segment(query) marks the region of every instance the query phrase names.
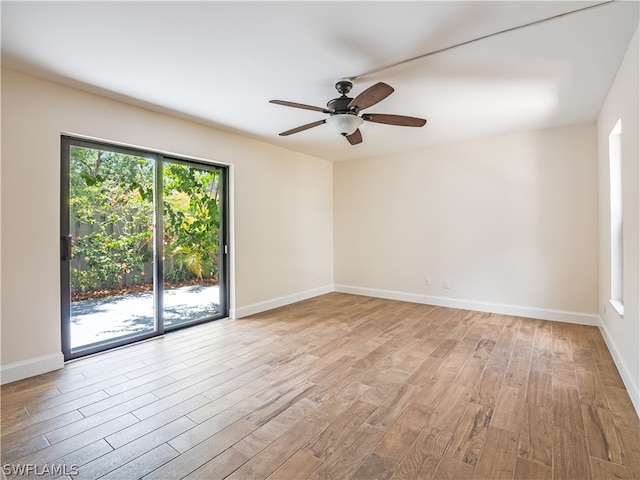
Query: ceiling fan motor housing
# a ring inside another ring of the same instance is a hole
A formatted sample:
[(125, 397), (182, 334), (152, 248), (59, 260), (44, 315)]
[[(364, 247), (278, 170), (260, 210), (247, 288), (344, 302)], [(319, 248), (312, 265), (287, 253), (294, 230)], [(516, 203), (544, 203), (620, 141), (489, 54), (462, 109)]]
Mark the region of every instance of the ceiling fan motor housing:
[(350, 97), (342, 96), (331, 100), (327, 104), (327, 108), (332, 112), (331, 115), (336, 114), (356, 114), (359, 113), (355, 110), (348, 108), (349, 104), (353, 99)]

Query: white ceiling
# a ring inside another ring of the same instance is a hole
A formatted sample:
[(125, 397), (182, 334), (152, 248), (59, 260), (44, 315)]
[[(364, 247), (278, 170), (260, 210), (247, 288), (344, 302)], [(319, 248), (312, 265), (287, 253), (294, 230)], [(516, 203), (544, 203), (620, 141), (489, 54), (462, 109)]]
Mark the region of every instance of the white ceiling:
[(428, 118), (426, 127), (412, 128), (366, 123), (361, 128), (364, 142), (352, 147), (326, 124), (285, 138), (277, 133), (327, 117), (322, 113), (269, 104), (273, 98), (324, 107), (335, 96), (334, 82), (462, 42), (599, 3), (578, 1), (422, 2), (376, 1), (324, 2), (165, 2), (18, 2), (2, 1), (2, 65), (188, 118), (280, 146), (330, 160), (345, 160), (486, 135), (595, 121), (638, 22), (638, 1), (619, 1), (481, 40), (356, 79), (351, 97), (380, 80), (393, 86), (396, 92), (365, 113), (390, 113)]

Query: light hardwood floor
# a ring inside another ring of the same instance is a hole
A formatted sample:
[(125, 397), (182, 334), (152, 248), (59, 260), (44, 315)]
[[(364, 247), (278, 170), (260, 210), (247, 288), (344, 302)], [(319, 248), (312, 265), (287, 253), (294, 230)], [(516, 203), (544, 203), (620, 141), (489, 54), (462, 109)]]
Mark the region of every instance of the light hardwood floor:
[(39, 474), (65, 465), (73, 479), (284, 479), (549, 479), (640, 479), (640, 423), (600, 333), (596, 328), (333, 293), (240, 320), (223, 320), (176, 332), (155, 340), (69, 363), (63, 370), (2, 386), (2, 467), (39, 464)]

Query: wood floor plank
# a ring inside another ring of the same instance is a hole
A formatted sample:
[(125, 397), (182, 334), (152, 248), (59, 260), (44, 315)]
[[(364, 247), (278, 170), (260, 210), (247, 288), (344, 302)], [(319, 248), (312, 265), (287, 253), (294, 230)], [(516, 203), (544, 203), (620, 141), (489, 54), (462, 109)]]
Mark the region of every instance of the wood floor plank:
[(551, 374), (553, 361), (553, 353), (551, 347), (542, 346), (538, 346), (538, 342), (544, 346), (546, 342), (546, 337), (540, 337), (536, 334), (532, 353), (531, 370)]
[(64, 393), (44, 399), (40, 394), (33, 399), (24, 401), (24, 405), (30, 413), (33, 413), (55, 407), (71, 401), (80, 399), (90, 394), (94, 394), (112, 386), (122, 383), (127, 377), (120, 375), (108, 379), (102, 382), (94, 383), (82, 388), (74, 389)]
[(552, 412), (549, 408), (528, 403), (524, 407), (521, 422), (518, 446), (518, 455), (523, 459), (550, 467), (552, 466), (553, 439), (553, 417)]
[(554, 386), (553, 390), (554, 402), (553, 410), (554, 414), (554, 425), (563, 430), (572, 430), (584, 436), (585, 434), (581, 411), (581, 405), (578, 391), (574, 388), (566, 388), (563, 386)]
[(496, 367), (492, 365), (486, 367), (476, 385), (468, 388), (467, 394), (470, 401), (492, 408), (494, 407), (504, 378), (505, 370)]
[(128, 413), (130, 413), (134, 410), (157, 400), (153, 394), (150, 393), (139, 397), (131, 401), (117, 405), (84, 418), (64, 427), (54, 430), (45, 434), (51, 444), (55, 444), (110, 421)]
[(590, 405), (581, 404), (582, 414), (590, 456), (616, 464), (623, 465), (623, 452), (619, 441), (611, 412), (606, 408)]
[[(279, 378), (279, 372), (271, 372), (230, 391), (220, 396), (216, 396), (219, 392), (214, 395), (209, 389), (207, 396), (211, 401), (188, 414), (189, 418), (198, 423), (202, 423), (208, 419), (213, 417), (221, 412), (234, 405), (249, 398), (266, 389), (272, 384), (273, 380)], [(212, 399), (213, 396), (217, 397)]]
[(64, 369), (5, 385), (0, 389), (3, 465), (46, 464), (77, 466), (79, 473), (68, 478), (225, 479), (408, 479), (581, 479), (640, 479), (640, 421), (598, 328), (336, 293), (330, 293), (237, 320), (225, 319), (174, 332), (160, 338), (67, 363)]
[(361, 383), (358, 379), (347, 378), (338, 390), (341, 395), (332, 395), (327, 391), (320, 390), (316, 394), (309, 397), (310, 400), (318, 404), (318, 408), (309, 415), (305, 421), (310, 425), (314, 425), (323, 430), (333, 423), (342, 412), (359, 400), (363, 400), (364, 394), (370, 390), (370, 387)]
[(309, 476), (309, 480), (330, 480), (338, 478), (348, 478), (352, 476), (383, 435), (383, 431), (367, 424), (361, 424), (340, 446), (339, 450), (329, 457), (327, 457), (320, 467)]
[[(18, 409), (22, 409), (29, 405), (32, 402), (43, 401), (62, 395), (61, 391), (57, 387), (47, 384), (16, 392), (7, 384), (7, 388), (3, 388), (0, 396), (6, 404), (10, 403), (16, 405)], [(10, 418), (13, 416), (9, 411), (9, 409), (4, 409), (0, 417), (1, 419)]]
[[(316, 385), (308, 381), (300, 381), (299, 378), (293, 377), (291, 382), (282, 384), (281, 389), (274, 397), (259, 408), (254, 409), (251, 413), (246, 415), (245, 419), (255, 423), (259, 428), (267, 423), (303, 399), (308, 395), (312, 395), (316, 389)], [(261, 398), (257, 395), (256, 398)]]
[(468, 404), (465, 397), (466, 387), (452, 383), (435, 409), (429, 422), (430, 425), (449, 432), (454, 432)]
[(577, 338), (572, 338), (571, 342), (574, 354), (574, 362), (577, 370), (585, 371), (596, 374), (597, 370), (595, 359), (591, 349), (591, 345), (588, 338), (579, 337)]
[(19, 459), (20, 463), (47, 463), (76, 450), (88, 444), (104, 438), (112, 433), (135, 423), (138, 421), (131, 413), (128, 413), (74, 436)]
[(527, 460), (517, 456), (513, 480), (549, 480), (553, 479), (552, 470), (550, 466)]
[(624, 465), (629, 467), (632, 478), (640, 478), (640, 429), (635, 422), (631, 422), (628, 426), (618, 427), (616, 430), (622, 446), (624, 458)]
[(467, 359), (464, 365), (454, 380), (456, 384), (471, 388), (475, 387), (481, 378), (487, 363), (487, 359), (484, 359), (476, 357), (472, 357)]
[(377, 408), (373, 405), (359, 400), (352, 404), (349, 408), (339, 413), (334, 421), (308, 446), (308, 450), (316, 457), (324, 461), (336, 451), (345, 440), (364, 423), (367, 418)]
[(200, 397), (205, 396), (202, 390), (208, 386), (208, 383), (202, 382), (203, 385), (198, 384), (184, 389), (180, 391), (164, 397), (136, 409), (132, 412), (139, 420), (144, 420), (170, 408), (185, 402), (195, 397)]
[(370, 386), (370, 387), (362, 396), (360, 399), (377, 407), (383, 404), (384, 402), (400, 385), (396, 382), (381, 382), (377, 381), (377, 375), (372, 379), (373, 375), (366, 377), (360, 375), (362, 382)]
[(638, 418), (633, 407), (631, 400), (627, 391), (616, 387), (611, 387), (604, 385), (603, 387), (607, 400), (608, 405), (611, 411), (615, 421), (618, 427), (629, 426), (634, 425)]
[(15, 443), (11, 446), (3, 444), (2, 447), (2, 451), (1, 460), (3, 464), (11, 463), (19, 459), (44, 449), (50, 446), (50, 444), (44, 435), (37, 435), (17, 443)]
[(397, 463), (384, 457), (379, 456), (374, 453), (370, 453), (365, 459), (353, 475), (350, 480), (369, 480), (373, 479), (380, 480), (389, 480), (397, 468)]
[(577, 368), (576, 372), (578, 379), (578, 389), (581, 401), (584, 404), (605, 408), (609, 408), (609, 404), (601, 381), (598, 374), (593, 372)]
[(528, 381), (526, 399), (527, 403), (546, 408), (551, 408), (553, 403), (552, 384), (552, 375), (548, 373), (536, 370), (531, 370)]
[(409, 384), (401, 384), (366, 420), (367, 424), (381, 429), (387, 431), (395, 422), (408, 406), (414, 399), (419, 390), (417, 387)]
[(58, 389), (61, 393), (66, 385), (75, 385), (88, 379), (82, 372), (76, 372), (70, 369), (65, 369), (63, 370), (58, 370), (44, 374), (21, 380), (11, 383), (11, 389), (15, 392), (19, 392), (36, 389), (40, 387), (47, 386)]
[[(90, 404), (80, 408), (78, 410), (83, 416), (88, 417), (117, 405), (129, 402), (136, 403), (138, 398), (143, 396), (152, 392), (156, 399), (158, 398), (157, 391), (168, 384), (175, 382), (171, 377), (164, 376), (159, 378), (138, 387), (132, 388), (118, 394), (112, 395), (105, 399)], [(149, 404), (144, 401), (140, 408)]]
[(315, 403), (305, 398), (301, 400), (274, 416), (268, 418), (266, 423), (261, 424), (261, 426), (251, 434), (266, 445), (269, 445), (281, 437), (286, 435), (291, 428), (296, 425), (300, 418), (308, 416), (317, 406)]
[(402, 460), (411, 446), (415, 441), (433, 414), (433, 408), (424, 405), (416, 401), (411, 404), (403, 413), (398, 420), (386, 433), (376, 448), (374, 452), (379, 455), (398, 463)]
[(296, 479), (307, 479), (323, 462), (306, 450), (298, 450), (295, 454), (286, 461), (266, 479), (269, 480)]
[[(305, 417), (309, 414), (300, 408), (298, 411), (293, 411), (289, 418), (289, 423), (296, 422), (291, 428), (281, 435), (276, 438), (263, 449), (255, 453), (239, 468), (229, 477), (231, 479), (236, 478), (240, 479), (253, 478), (266, 478), (279, 468), (298, 451), (304, 447), (312, 439), (318, 436), (323, 430), (306, 422)], [(264, 443), (268, 442), (264, 435), (260, 435), (258, 429), (250, 435), (256, 435), (261, 438)]]
[(467, 463), (456, 460), (450, 457), (444, 456), (441, 460), (433, 475), (433, 480), (455, 480), (468, 479), (472, 478), (474, 471), (474, 467)]
[(44, 410), (30, 414), (25, 410), (26, 415), (20, 415), (8, 423), (2, 426), (2, 430), (3, 434), (20, 430), (44, 421), (49, 420), (67, 413), (72, 412), (78, 408), (109, 397), (103, 391), (94, 393), (73, 401), (69, 402)]
[(496, 401), (495, 411), (491, 420), (491, 426), (504, 430), (508, 430), (517, 434), (519, 430), (521, 422), (521, 414), (524, 408), (525, 402), (525, 396), (522, 389), (517, 387), (507, 386), (505, 381), (505, 385), (503, 385)]
[[(134, 379), (128, 379), (125, 381), (103, 389), (109, 396), (114, 396), (142, 386), (150, 382), (156, 381), (156, 380), (167, 377), (172, 379), (175, 377), (172, 377), (162, 370), (158, 370)], [(101, 383), (97, 384), (101, 386)]]
[(487, 433), (485, 444), (475, 469), (473, 479), (494, 480), (511, 479), (514, 475), (518, 438), (516, 434), (510, 431), (496, 428), (490, 426)]
[[(115, 471), (125, 464), (135, 460), (153, 450), (161, 446), (171, 439), (192, 427), (194, 423), (185, 417), (181, 417), (145, 435), (141, 436), (137, 439), (100, 457), (93, 461), (86, 464), (79, 468), (79, 472), (77, 476), (77, 480), (86, 480), (98, 478)], [(168, 445), (161, 450), (164, 456), (168, 452), (172, 455), (164, 461), (167, 461), (177, 456), (178, 453)], [(165, 462), (161, 462), (153, 467), (148, 469), (144, 473), (154, 469)], [(148, 465), (151, 461), (147, 459), (143, 463)], [(137, 477), (144, 475), (141, 473), (136, 475)], [(127, 471), (132, 469), (128, 466)]]
[(107, 474), (100, 477), (103, 480), (120, 480), (130, 478), (137, 478), (144, 475), (160, 466), (179, 455), (180, 454), (165, 443), (164, 443), (129, 462), (119, 467)]
[(426, 357), (416, 369), (404, 382), (420, 387), (430, 383), (436, 373), (442, 365), (443, 359), (437, 359), (433, 357), (426, 356)]
[(592, 474), (590, 464), (588, 450), (584, 434), (571, 430), (565, 430), (557, 427), (554, 429), (553, 442), (553, 467), (554, 477), (559, 479), (572, 478), (588, 480), (592, 478)]
[(9, 433), (15, 431), (20, 430), (21, 426), (18, 422), (24, 424), (29, 420), (31, 416), (26, 408), (18, 401), (19, 406), (15, 406), (9, 407), (10, 403), (11, 402), (5, 401), (3, 405), (7, 405), (2, 410), (1, 414), (2, 418), (0, 421), (3, 433)]
[(224, 478), (235, 471), (249, 459), (247, 455), (233, 447), (231, 447), (219, 455), (210, 460), (200, 467), (183, 478), (185, 480), (208, 480), (220, 478)]
[(243, 420), (239, 420), (186, 451), (183, 452), (178, 456), (143, 477), (146, 480), (154, 479), (159, 480), (163, 480), (180, 479), (190, 474), (208, 462), (216, 457), (255, 430), (256, 426)]
[(425, 480), (433, 477), (435, 471), (452, 437), (451, 433), (427, 425), (420, 434), (405, 456), (392, 477), (393, 480), (411, 480), (419, 478)]
[(453, 433), (452, 439), (445, 453), (445, 456), (473, 467), (477, 465), (478, 459), (483, 448), (493, 412), (491, 408), (482, 405), (469, 402), (466, 407), (456, 428)]
[(171, 422), (183, 418), (190, 421), (191, 426), (197, 425), (187, 416), (190, 412), (207, 402), (207, 398), (201, 395), (198, 395), (165, 410), (153, 416), (149, 417), (104, 438), (115, 448), (119, 448), (145, 435), (153, 432)]
[[(173, 439), (168, 443), (181, 454), (191, 449), (205, 441), (215, 436), (222, 431), (236, 423), (255, 409), (255, 403), (246, 402), (242, 402), (199, 424)], [(244, 423), (254, 426), (251, 432), (259, 427), (252, 422), (246, 421)]]
[(608, 480), (613, 479), (628, 480), (632, 480), (639, 477), (633, 476), (628, 468), (623, 466), (611, 463), (595, 457), (590, 457), (593, 480)]
[(7, 434), (3, 431), (0, 440), (2, 446), (2, 450), (9, 449), (22, 443), (29, 441), (29, 439), (66, 427), (68, 429), (70, 424), (76, 423), (84, 418), (80, 412), (75, 410), (53, 418)]
[(99, 440), (89, 444), (76, 450), (71, 453), (57, 459), (56, 458), (56, 463), (68, 466), (73, 466), (80, 467), (114, 450), (103, 438)]
[(625, 389), (624, 383), (612, 359), (610, 359), (606, 362), (600, 363), (596, 363), (596, 367), (601, 379), (602, 383), (607, 386), (621, 389)]

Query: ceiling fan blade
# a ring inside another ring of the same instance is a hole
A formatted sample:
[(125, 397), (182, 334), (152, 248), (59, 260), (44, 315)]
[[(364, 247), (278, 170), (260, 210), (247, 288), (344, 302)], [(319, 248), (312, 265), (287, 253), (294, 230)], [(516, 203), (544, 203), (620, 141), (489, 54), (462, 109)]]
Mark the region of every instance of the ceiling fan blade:
[(286, 136), (300, 132), (326, 123), (326, 120), (322, 120), (303, 125), (281, 133), (278, 135), (282, 136)]
[(378, 123), (401, 126), (417, 127), (421, 127), (425, 125), (427, 121), (425, 119), (414, 117), (398, 115), (382, 114), (361, 114), (362, 120)]
[(331, 111), (325, 108), (292, 102), (280, 100), (270, 100), (269, 103), (285, 106), (316, 111), (324, 113), (331, 113)]
[(351, 145), (355, 145), (361, 143), (362, 141), (362, 135), (359, 129), (358, 128), (355, 132), (350, 135), (345, 136)]
[(390, 86), (382, 82), (379, 82), (365, 90), (358, 95), (349, 103), (348, 107), (349, 109), (354, 108), (360, 111), (376, 104), (384, 99), (394, 92), (394, 89)]

